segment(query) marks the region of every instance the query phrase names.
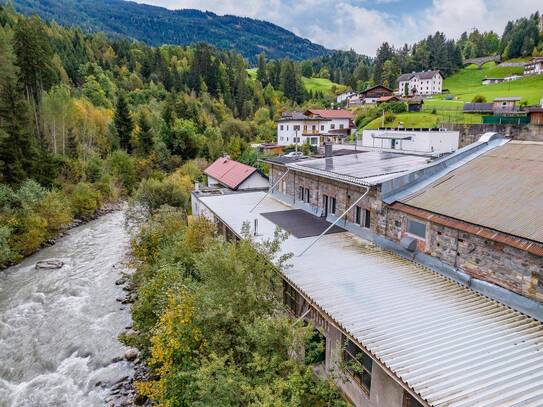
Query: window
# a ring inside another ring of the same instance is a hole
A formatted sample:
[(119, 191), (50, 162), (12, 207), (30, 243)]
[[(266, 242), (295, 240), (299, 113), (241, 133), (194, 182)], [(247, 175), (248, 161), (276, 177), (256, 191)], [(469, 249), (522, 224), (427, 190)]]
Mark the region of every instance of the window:
[(305, 134), (307, 131), (307, 125), (304, 125), (303, 130)]
[(289, 125), (287, 125), (286, 128), (287, 132), (289, 129)]
[(371, 223), (371, 213), (369, 209), (365, 209), (364, 212), (364, 227), (370, 229)]
[(423, 239), (427, 238), (426, 237), (426, 224), (412, 219), (408, 219), (408, 225), (407, 229), (408, 233), (414, 236)]
[(317, 145), (318, 143), (318, 138), (316, 137), (312, 137), (310, 140), (311, 145)]
[(280, 130), (282, 131), (284, 127), (283, 125), (280, 125)]
[(330, 129), (335, 129), (335, 124), (330, 124)]
[(303, 186), (299, 186), (298, 195), (298, 199), (303, 201), (304, 199), (304, 190)]
[(344, 129), (344, 124), (340, 124), (339, 127), (340, 129)]
[(335, 214), (336, 212), (336, 199), (335, 197), (331, 197), (330, 200), (330, 212), (331, 214)]
[(299, 296), (296, 290), (285, 281), (283, 279), (283, 302), (294, 315), (297, 315), (297, 310), (298, 298)]
[(373, 363), (372, 359), (361, 349), (353, 342), (344, 337), (343, 361), (345, 364), (345, 368), (351, 377), (369, 394), (371, 386), (372, 363)]
[(355, 211), (355, 222), (357, 225), (361, 225), (361, 208), (358, 206), (356, 206)]
[(305, 188), (305, 202), (309, 203), (310, 201), (310, 190), (309, 188)]
[(324, 131), (325, 130), (325, 126), (323, 125), (321, 125), (321, 131)]
[(315, 132), (316, 130), (316, 125), (312, 125), (312, 131)]
[(299, 131), (300, 129), (300, 125), (294, 125), (293, 128), (294, 131)]

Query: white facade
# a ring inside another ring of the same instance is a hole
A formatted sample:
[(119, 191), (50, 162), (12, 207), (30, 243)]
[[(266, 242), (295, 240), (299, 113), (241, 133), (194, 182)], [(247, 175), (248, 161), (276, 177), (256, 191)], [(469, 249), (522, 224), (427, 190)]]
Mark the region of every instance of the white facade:
[(340, 118), (342, 119), (318, 120), (313, 119), (303, 120), (291, 120), (279, 121), (277, 125), (277, 144), (283, 146), (295, 144), (302, 145), (308, 142), (310, 145), (317, 146), (321, 145), (321, 135), (323, 138), (322, 142), (327, 141), (327, 136), (334, 136), (334, 130), (338, 130), (349, 129), (350, 121), (348, 118)]
[(524, 71), (524, 75), (536, 75), (543, 74), (543, 57), (539, 57), (533, 59), (529, 62), (525, 64)]
[(336, 96), (336, 101), (337, 103), (341, 103), (345, 101), (355, 94), (354, 92), (344, 92)]
[[(404, 80), (400, 79), (399, 84), (399, 93), (404, 96), (417, 95), (430, 95), (442, 93), (443, 77), (440, 72), (436, 71), (430, 78), (427, 72), (420, 72), (409, 75), (409, 79)], [(407, 88), (407, 94), (405, 93)]]
[(408, 152), (435, 155), (454, 152), (459, 148), (459, 131), (427, 130), (418, 129), (416, 130), (400, 130), (388, 129), (386, 130), (364, 130), (362, 136), (362, 146), (387, 150), (396, 150), (404, 152)]

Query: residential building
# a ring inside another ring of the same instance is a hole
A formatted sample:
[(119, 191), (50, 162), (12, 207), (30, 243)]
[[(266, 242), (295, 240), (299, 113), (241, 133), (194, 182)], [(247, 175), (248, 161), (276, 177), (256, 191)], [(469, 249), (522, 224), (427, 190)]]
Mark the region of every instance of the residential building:
[(328, 141), (336, 143), (342, 143), (351, 133), (355, 128), (352, 112), (344, 109), (311, 109), (304, 112), (294, 112), (284, 113), (277, 122), (278, 136), (277, 140), (279, 145), (303, 144), (308, 143), (313, 146), (320, 146)]
[(345, 91), (347, 92), (343, 92), (337, 95), (336, 96), (336, 101), (339, 105), (340, 104), (347, 101), (351, 96), (356, 95), (356, 93), (352, 91)]
[(193, 195), (203, 215), (211, 218), (229, 238), (241, 238), (242, 228), (249, 222), (257, 242), (272, 238), (277, 227), (289, 232), (279, 254), (292, 253), (288, 267), (278, 270), (282, 279), (285, 305), (297, 319), (312, 322), (324, 345), (324, 360), (313, 367), (321, 375), (331, 374), (346, 397), (357, 407), (450, 406), (539, 406), (543, 396), (543, 356), (540, 349), (543, 342), (543, 284), (542, 190), (538, 186), (543, 144), (514, 143), (489, 133), (478, 142), (439, 159), (393, 152), (369, 151), (343, 156), (269, 163), (271, 193), (256, 192), (214, 196)]
[(380, 104), (384, 103), (397, 102), (401, 100), (396, 96), (394, 95), (387, 95), (389, 96), (384, 96), (377, 99), (375, 103)]
[(421, 112), (424, 102), (423, 98), (420, 96), (413, 96), (415, 97), (410, 97), (404, 99), (407, 104), (408, 108), (408, 112)]
[(543, 74), (543, 57), (534, 57), (536, 58), (532, 58), (529, 62), (525, 64), (524, 69), (524, 75), (536, 75)]
[(443, 76), (439, 70), (417, 72), (402, 74), (398, 79), (400, 95), (407, 96), (422, 95), (424, 96), (442, 93), (443, 80)]
[(393, 91), (387, 87), (380, 85), (376, 85), (365, 90), (359, 93), (360, 97), (363, 101), (363, 103), (368, 104), (376, 103), (379, 99), (384, 97), (393, 96)]
[(423, 128), (419, 129), (403, 128), (382, 128), (373, 130), (363, 130), (362, 139), (362, 147), (368, 147), (388, 150), (392, 150), (437, 156), (456, 151), (459, 146), (459, 131), (447, 131), (443, 129), (429, 129)]
[(232, 190), (260, 190), (269, 188), (269, 183), (267, 177), (254, 167), (235, 161), (225, 157), (220, 157), (204, 170), (208, 178), (208, 187), (223, 187)]

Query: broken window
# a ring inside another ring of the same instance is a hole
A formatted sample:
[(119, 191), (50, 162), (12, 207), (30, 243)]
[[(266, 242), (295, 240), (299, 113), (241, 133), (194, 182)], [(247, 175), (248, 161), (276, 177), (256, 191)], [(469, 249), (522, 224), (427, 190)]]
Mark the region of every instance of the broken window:
[(326, 338), (318, 329), (314, 329), (312, 336), (307, 340), (305, 347), (305, 355), (304, 359), (305, 363), (309, 365), (324, 362), (326, 357)]
[(345, 369), (354, 380), (369, 394), (371, 386), (371, 382), (372, 366), (373, 362), (370, 356), (349, 339), (344, 336), (343, 361), (345, 364)]

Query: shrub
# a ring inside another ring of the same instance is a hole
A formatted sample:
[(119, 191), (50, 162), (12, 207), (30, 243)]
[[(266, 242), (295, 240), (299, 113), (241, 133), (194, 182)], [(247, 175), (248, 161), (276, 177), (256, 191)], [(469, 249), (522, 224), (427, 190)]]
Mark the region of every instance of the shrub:
[(431, 112), (431, 114), (436, 115), (437, 113), (437, 109), (434, 107)]
[(92, 184), (81, 182), (74, 186), (70, 194), (69, 195), (73, 212), (76, 217), (85, 218), (92, 216), (99, 207), (101, 202), (101, 196), (99, 192), (93, 188)]
[(187, 209), (189, 198), (189, 193), (178, 183), (170, 177), (164, 180), (148, 179), (142, 181), (134, 195), (134, 200), (140, 205), (149, 213), (153, 212), (163, 205), (167, 205), (173, 207), (177, 207)]
[(137, 180), (136, 164), (134, 159), (129, 154), (122, 150), (117, 150), (108, 157), (108, 162), (112, 175), (118, 180), (128, 193), (131, 193), (136, 184)]
[(384, 119), (385, 123), (390, 124), (388, 123), (393, 123), (396, 119), (396, 115), (394, 113), (390, 112), (386, 112), (385, 115)]
[(0, 226), (0, 268), (5, 266), (10, 263), (13, 259), (15, 255), (12, 250), (9, 243), (10, 243), (11, 229), (6, 226)]
[(93, 183), (97, 181), (102, 177), (103, 171), (103, 162), (97, 155), (93, 155), (90, 159), (86, 161), (85, 166), (85, 173), (86, 181)]
[(14, 194), (14, 200), (17, 205), (22, 208), (27, 209), (32, 209), (43, 199), (47, 192), (47, 189), (43, 187), (38, 183), (31, 179), (27, 179), (21, 186)]
[(483, 95), (477, 95), (473, 97), (472, 102), (473, 103), (486, 103), (487, 100), (485, 96)]
[(14, 236), (12, 246), (14, 250), (18, 255), (15, 260), (19, 259), (21, 254), (26, 256), (32, 253), (40, 247), (43, 242), (47, 239), (48, 233), (46, 220), (38, 214), (30, 210), (25, 210), (19, 212), (17, 228), (17, 235)]
[(44, 197), (38, 205), (36, 209), (37, 214), (46, 221), (49, 236), (59, 231), (63, 227), (70, 223), (72, 219), (72, 215), (71, 208), (66, 197), (62, 191), (49, 191)]
[(403, 102), (392, 102), (384, 104), (383, 108), (386, 112), (390, 112), (398, 114), (399, 113), (403, 113), (407, 111), (407, 104)]

